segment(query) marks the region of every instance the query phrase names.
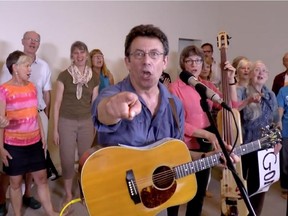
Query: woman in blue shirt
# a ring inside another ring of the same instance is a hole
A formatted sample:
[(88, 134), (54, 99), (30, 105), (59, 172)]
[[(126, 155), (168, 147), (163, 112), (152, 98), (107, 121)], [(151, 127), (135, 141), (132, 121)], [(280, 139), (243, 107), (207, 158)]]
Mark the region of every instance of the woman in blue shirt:
[(99, 93), (105, 88), (110, 85), (114, 85), (114, 78), (112, 74), (108, 69), (105, 63), (104, 56), (101, 50), (99, 49), (94, 49), (90, 52), (90, 56), (92, 67), (93, 72), (95, 72), (97, 76), (97, 78), (99, 82), (99, 89), (98, 93)]

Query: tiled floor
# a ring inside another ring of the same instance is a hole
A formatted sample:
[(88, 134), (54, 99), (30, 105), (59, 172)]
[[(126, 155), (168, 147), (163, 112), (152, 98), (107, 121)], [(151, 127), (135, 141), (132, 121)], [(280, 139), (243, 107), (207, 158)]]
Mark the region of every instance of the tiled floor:
[[(275, 183), (270, 189), (266, 196), (265, 203), (262, 216), (286, 216), (286, 208), (287, 204), (285, 200), (281, 198), (280, 194), (280, 190), (279, 183)], [(211, 181), (209, 189), (213, 194), (213, 198), (206, 198), (205, 201), (203, 211), (203, 216), (220, 216), (220, 195), (219, 170), (213, 168)], [(63, 189), (63, 184), (61, 179), (53, 182), (49, 181), (50, 186), (52, 194), (52, 202), (56, 209), (60, 209), (62, 199), (61, 197), (63, 192), (62, 187)], [(83, 204), (78, 202), (78, 203), (72, 205), (67, 215), (72, 216), (88, 216), (88, 212)], [(43, 209), (35, 210), (23, 208), (24, 216), (45, 216)], [(180, 211), (179, 216), (185, 216), (185, 205), (180, 207)], [(9, 211), (8, 216), (13, 216), (11, 207), (9, 203)], [(166, 211), (164, 211), (156, 216), (166, 216)]]

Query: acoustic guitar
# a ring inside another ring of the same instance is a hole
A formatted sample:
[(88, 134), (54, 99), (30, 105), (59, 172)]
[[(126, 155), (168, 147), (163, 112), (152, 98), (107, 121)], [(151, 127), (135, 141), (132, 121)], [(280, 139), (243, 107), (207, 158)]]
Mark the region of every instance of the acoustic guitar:
[[(194, 173), (211, 167), (221, 163), (221, 151), (215, 154), (195, 161), (191, 160), (190, 153), (184, 142), (174, 139), (166, 140), (162, 143), (149, 149), (143, 149), (119, 146), (108, 147), (98, 150), (90, 155), (82, 165), (80, 181), (84, 198), (88, 211), (91, 216), (137, 216), (141, 215), (150, 216), (154, 216), (161, 211), (168, 207), (185, 203), (193, 198), (197, 190), (197, 183)], [(261, 139), (235, 148), (233, 152), (240, 156), (261, 149), (270, 147), (278, 143), (281, 136), (277, 128), (272, 130), (266, 130)]]

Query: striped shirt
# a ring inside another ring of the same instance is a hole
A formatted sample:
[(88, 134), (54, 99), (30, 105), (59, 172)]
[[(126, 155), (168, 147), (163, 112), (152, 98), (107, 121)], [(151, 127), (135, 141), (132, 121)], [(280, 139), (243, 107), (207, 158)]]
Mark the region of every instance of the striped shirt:
[(4, 130), (4, 143), (11, 145), (18, 146), (26, 146), (37, 143), (41, 139), (40, 131), (38, 123), (37, 98), (37, 92), (35, 87), (30, 81), (29, 84), (25, 86), (17, 86), (11, 85), (6, 83), (0, 86), (0, 100), (6, 104), (6, 111), (5, 116), (10, 120), (8, 126)]

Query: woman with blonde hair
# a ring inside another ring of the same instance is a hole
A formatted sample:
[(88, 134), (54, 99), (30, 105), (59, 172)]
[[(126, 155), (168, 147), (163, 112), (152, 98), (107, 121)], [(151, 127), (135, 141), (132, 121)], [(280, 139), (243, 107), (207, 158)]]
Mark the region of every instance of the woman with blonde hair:
[[(238, 87), (237, 89), (239, 102), (243, 100), (247, 102), (247, 104), (241, 111), (241, 120), (243, 136), (243, 143), (248, 143), (261, 138), (261, 129), (273, 123), (278, 123), (279, 119), (278, 110), (278, 106), (275, 94), (266, 85), (269, 76), (269, 72), (266, 65), (261, 61), (256, 61), (251, 64), (249, 78), (250, 76), (249, 84), (245, 87)], [(258, 159), (257, 152), (254, 152), (242, 157), (243, 178), (247, 180), (248, 194), (252, 195), (253, 191), (259, 180), (258, 175)], [(265, 197), (265, 192), (262, 192), (255, 195), (248, 197), (257, 216), (261, 215)], [(276, 145), (274, 152), (277, 153), (281, 147), (280, 145)]]
[(249, 83), (250, 77), (250, 71), (251, 63), (248, 59), (244, 58), (245, 59), (240, 60), (237, 66), (236, 67), (237, 85), (238, 86), (242, 86), (246, 87)]
[(101, 50), (99, 49), (93, 49), (90, 53), (90, 58), (93, 72), (96, 74), (98, 82), (99, 82), (99, 89), (98, 93), (99, 93), (106, 87), (110, 85), (114, 85), (114, 78), (112, 74), (107, 67), (104, 58), (104, 56)]

